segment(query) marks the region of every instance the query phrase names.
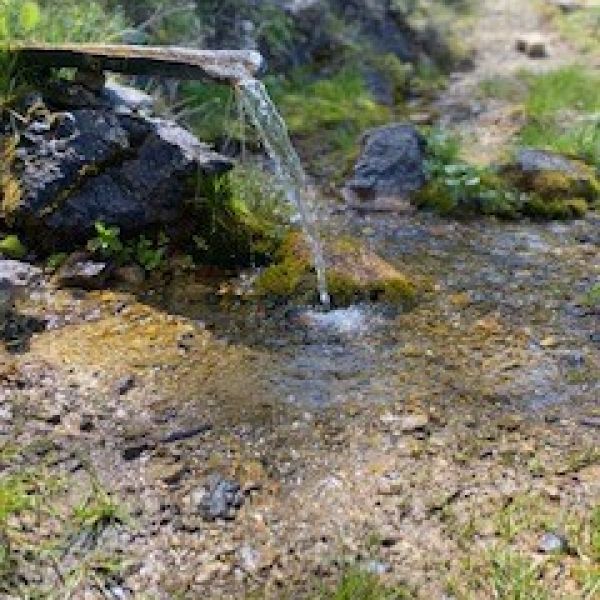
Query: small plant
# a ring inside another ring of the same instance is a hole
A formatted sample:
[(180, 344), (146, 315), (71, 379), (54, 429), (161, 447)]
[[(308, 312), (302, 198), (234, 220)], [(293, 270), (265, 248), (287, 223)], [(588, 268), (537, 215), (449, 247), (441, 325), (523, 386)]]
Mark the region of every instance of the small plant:
[(92, 495), (85, 501), (73, 509), (73, 522), (81, 529), (91, 533), (97, 535), (104, 529), (112, 524), (125, 522), (126, 518), (125, 512), (119, 504), (111, 498), (111, 496), (96, 484)]
[(377, 576), (359, 568), (351, 568), (343, 575), (341, 580), (335, 589), (330, 591), (325, 592), (318, 596), (316, 600), (408, 600), (414, 597), (404, 586), (393, 587), (389, 587), (383, 584)]
[(491, 565), (492, 569), (491, 578), (491, 585), (494, 596), (500, 600), (547, 600), (550, 596), (540, 583), (540, 567), (519, 555), (507, 551), (503, 551), (495, 554), (492, 558)]
[(442, 131), (434, 130), (427, 135), (428, 157), (424, 165), (429, 182), (425, 188), (416, 194), (415, 199), (418, 205), (432, 208), (444, 214), (484, 214), (511, 217), (516, 216), (527, 200), (526, 196), (508, 187), (492, 169), (469, 164), (460, 159), (460, 146), (455, 138)]
[(96, 236), (89, 241), (87, 245), (88, 249), (92, 252), (101, 254), (104, 258), (118, 258), (122, 256), (125, 249), (124, 245), (120, 237), (120, 228), (108, 226), (98, 220), (95, 225)]
[(600, 283), (596, 283), (588, 290), (584, 297), (584, 302), (587, 306), (594, 307), (600, 307)]
[(169, 240), (162, 232), (156, 244), (142, 235), (138, 239), (133, 245), (132, 250), (133, 255), (137, 263), (147, 271), (152, 271), (158, 269), (163, 265)]

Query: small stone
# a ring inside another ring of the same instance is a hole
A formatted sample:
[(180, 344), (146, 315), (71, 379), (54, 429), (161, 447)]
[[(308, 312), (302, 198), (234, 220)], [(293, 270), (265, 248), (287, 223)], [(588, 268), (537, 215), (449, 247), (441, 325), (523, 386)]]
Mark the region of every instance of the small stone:
[(371, 560), (364, 564), (363, 569), (368, 573), (379, 576), (383, 575), (392, 571), (392, 567), (387, 563), (375, 560)]
[(126, 375), (119, 379), (116, 383), (114, 387), (116, 393), (121, 396), (126, 394), (130, 391), (135, 387), (135, 379), (133, 375)]
[(60, 287), (90, 289), (98, 289), (103, 288), (110, 274), (110, 268), (107, 263), (91, 259), (85, 252), (76, 252), (71, 255), (59, 269), (53, 279), (54, 284)]
[(244, 501), (244, 497), (241, 491), (241, 487), (237, 482), (230, 480), (224, 478), (218, 474), (214, 474), (207, 478), (204, 486), (193, 491), (191, 497), (192, 505), (194, 505), (205, 520), (212, 521), (219, 519), (231, 520), (235, 518), (236, 513), (242, 505)]
[(79, 428), (83, 432), (92, 432), (95, 428), (94, 418), (90, 415), (84, 415), (81, 419)]
[(564, 536), (551, 532), (547, 532), (541, 537), (538, 547), (539, 552), (546, 554), (554, 554), (567, 552), (569, 547), (568, 542)]
[(548, 336), (540, 341), (540, 346), (543, 348), (552, 348), (557, 347), (558, 343), (557, 339), (553, 336)]
[(398, 422), (398, 426), (401, 431), (407, 433), (411, 432), (420, 431), (426, 429), (429, 423), (429, 417), (424, 414), (414, 414), (403, 416)]
[(517, 38), (516, 45), (516, 49), (520, 52), (525, 54), (531, 58), (543, 58), (547, 56), (547, 51), (546, 42), (544, 38), (538, 34), (531, 34), (527, 35), (524, 35)]
[(592, 428), (596, 429), (600, 429), (600, 416), (586, 416), (580, 420), (581, 425)]
[(261, 556), (259, 552), (254, 548), (248, 545), (245, 545), (240, 548), (239, 553), (239, 559), (240, 565), (245, 572), (250, 573), (254, 573), (259, 569), (261, 560)]
[(118, 281), (133, 287), (136, 288), (140, 287), (145, 282), (146, 276), (144, 269), (138, 265), (125, 265), (127, 266), (118, 267), (114, 273), (114, 278)]

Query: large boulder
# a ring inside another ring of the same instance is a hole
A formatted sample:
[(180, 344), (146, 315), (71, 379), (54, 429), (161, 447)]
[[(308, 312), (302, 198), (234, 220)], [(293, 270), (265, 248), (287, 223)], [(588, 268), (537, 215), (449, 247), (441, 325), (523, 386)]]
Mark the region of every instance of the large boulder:
[(211, 177), (224, 172), (232, 166), (230, 160), (214, 152), (190, 133), (173, 122), (144, 116), (133, 110), (122, 110), (124, 102), (121, 87), (120, 94), (94, 96), (87, 92), (90, 106), (80, 106), (81, 95), (70, 95), (78, 98), (76, 107), (68, 108), (69, 93), (62, 93), (59, 101), (38, 97), (29, 101), (23, 122), (19, 122), (17, 134), (5, 144), (1, 210), (4, 220), (47, 249), (70, 246), (89, 238), (97, 221), (119, 226), (124, 233), (135, 234), (153, 227), (165, 227), (183, 219), (186, 202), (195, 193), (197, 177)]
[(361, 154), (354, 168), (353, 177), (346, 183), (346, 188), (362, 200), (375, 200), (379, 198), (399, 197), (404, 198), (424, 185), (426, 181), (424, 166), (425, 156), (425, 141), (413, 125), (404, 123), (396, 123), (370, 130), (364, 135)]

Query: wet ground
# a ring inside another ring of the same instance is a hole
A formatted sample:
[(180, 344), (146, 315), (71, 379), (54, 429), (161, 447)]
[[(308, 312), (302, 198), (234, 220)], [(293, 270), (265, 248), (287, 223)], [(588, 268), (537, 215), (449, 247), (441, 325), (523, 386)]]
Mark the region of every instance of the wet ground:
[[(585, 541), (571, 537), (581, 553), (547, 558), (537, 548), (543, 534), (585, 524), (600, 501), (600, 323), (597, 309), (585, 303), (585, 294), (600, 274), (598, 217), (571, 223), (450, 222), (422, 215), (340, 214), (338, 226), (360, 232), (374, 248), (419, 283), (421, 295), (416, 309), (403, 313), (384, 306), (357, 306), (330, 314), (311, 309), (269, 306), (216, 294), (216, 284), (195, 273), (181, 274), (169, 284), (136, 296), (126, 292), (69, 292), (42, 288), (21, 306), (21, 313), (46, 322), (48, 328), (2, 358), (1, 432), (3, 470), (16, 473), (34, 472), (41, 506), (35, 525), (16, 519), (18, 571), (28, 590), (40, 586), (42, 597), (51, 597), (50, 588), (73, 585), (73, 597), (240, 598), (255, 590), (260, 597), (312, 598), (323, 582), (335, 580), (348, 563), (357, 563), (408, 589), (411, 597), (491, 597), (491, 553), (511, 550), (540, 563), (541, 575), (566, 597), (576, 598), (597, 569)], [(213, 474), (242, 486), (228, 496), (202, 488)], [(84, 505), (94, 517), (92, 531), (76, 514)], [(214, 499), (217, 521), (206, 520), (206, 498)]]

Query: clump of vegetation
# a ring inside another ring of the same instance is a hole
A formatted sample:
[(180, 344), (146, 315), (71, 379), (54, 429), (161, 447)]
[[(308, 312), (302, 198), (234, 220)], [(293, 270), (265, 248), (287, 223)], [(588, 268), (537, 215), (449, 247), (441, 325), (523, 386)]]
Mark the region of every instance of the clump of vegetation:
[(428, 208), (445, 215), (467, 215), (484, 214), (512, 218), (517, 216), (528, 199), (515, 189), (510, 189), (495, 171), (491, 168), (475, 166), (460, 160), (460, 147), (457, 139), (441, 131), (435, 130), (428, 133), (427, 138), (428, 157), (425, 166), (428, 179), (426, 186), (414, 195), (414, 201), (418, 207)]
[(577, 66), (569, 66), (544, 74), (524, 76), (529, 87), (525, 107), (528, 123), (520, 133), (520, 139), (523, 144), (553, 151), (581, 159), (593, 165), (600, 165), (600, 121), (598, 117), (600, 110), (600, 75), (585, 68)]
[(552, 3), (543, 3), (540, 8), (550, 16), (562, 34), (585, 53), (590, 54), (595, 54), (600, 52), (600, 7), (591, 3), (582, 3), (577, 10), (569, 11), (563, 11), (559, 6)]
[(6, 257), (12, 259), (21, 259), (25, 257), (27, 253), (27, 249), (17, 235), (12, 234), (4, 237), (0, 240), (0, 253)]
[(441, 131), (432, 131), (427, 135), (428, 158), (425, 165), (428, 178), (426, 186), (414, 195), (414, 201), (417, 206), (434, 210), (445, 215), (465, 216), (482, 214), (511, 219), (523, 216), (546, 219), (564, 219), (582, 216), (598, 202), (599, 188), (593, 172), (584, 178), (571, 177), (563, 173), (550, 171), (530, 174), (513, 167), (501, 168), (475, 166), (460, 159), (460, 147), (456, 139)]
[(357, 143), (361, 133), (371, 127), (383, 124), (391, 119), (392, 113), (391, 109), (376, 102), (366, 85), (362, 75), (355, 69), (347, 68), (328, 78), (312, 81), (306, 72), (295, 72), (287, 81), (281, 82), (271, 81), (269, 88), (279, 106), (291, 132), (300, 149), (308, 159), (309, 167), (315, 172), (332, 176), (343, 174), (356, 154), (358, 148)]
[(267, 264), (273, 257), (281, 243), (289, 226), (291, 208), (286, 203), (282, 190), (275, 186), (266, 173), (251, 165), (241, 165), (220, 178), (203, 182), (193, 206), (194, 220), (197, 224), (193, 237), (194, 243), (193, 254), (197, 259), (207, 263), (225, 266), (246, 266)]
[(404, 586), (389, 586), (383, 583), (377, 576), (359, 568), (351, 568), (344, 573), (339, 583), (334, 589), (322, 592), (317, 598), (319, 600), (408, 600), (414, 597), (411, 591)]
[[(379, 301), (409, 307), (413, 305), (416, 297), (416, 289), (414, 283), (384, 260), (370, 252), (355, 240), (346, 239), (330, 240), (325, 243), (326, 253), (330, 264), (327, 270), (327, 282), (333, 304), (337, 306), (346, 306), (358, 301)], [(263, 296), (286, 301), (291, 299), (303, 302), (314, 301), (317, 287), (316, 277), (307, 243), (301, 232), (293, 231), (286, 238), (278, 252), (274, 263), (263, 271), (257, 280), (255, 286), (256, 293)]]
[(74, 507), (73, 512), (73, 521), (78, 528), (97, 537), (102, 530), (111, 525), (124, 522), (126, 519), (126, 514), (122, 506), (117, 502), (105, 491), (96, 484), (92, 494), (82, 503)]
[(108, 226), (101, 222), (95, 222), (96, 236), (88, 241), (87, 246), (88, 250), (101, 256), (106, 259), (114, 260), (118, 264), (123, 264), (134, 261), (148, 271), (153, 271), (162, 267), (164, 263), (169, 241), (163, 232), (159, 233), (157, 240), (153, 241), (142, 235), (135, 239), (126, 242), (122, 241), (119, 227)]

